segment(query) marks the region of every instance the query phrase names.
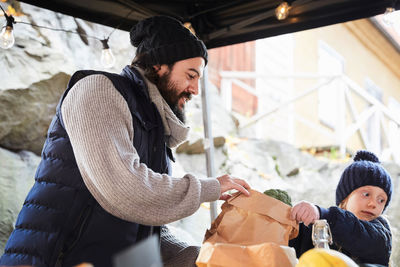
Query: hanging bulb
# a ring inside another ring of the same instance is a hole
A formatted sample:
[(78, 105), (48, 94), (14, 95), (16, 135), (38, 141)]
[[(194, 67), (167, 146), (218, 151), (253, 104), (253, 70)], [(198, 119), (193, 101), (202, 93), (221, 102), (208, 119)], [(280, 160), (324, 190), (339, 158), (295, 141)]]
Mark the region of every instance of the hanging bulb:
[(115, 57), (114, 57), (112, 52), (110, 48), (106, 49), (103, 49), (102, 52), (101, 57), (101, 61), (102, 65), (106, 68), (110, 68), (114, 66), (115, 62)]
[(289, 14), (290, 5), (286, 2), (282, 2), (275, 10), (275, 13), (276, 17), (278, 20), (282, 20), (286, 19)]
[(0, 34), (0, 47), (4, 49), (7, 49), (12, 47), (15, 41), (13, 31), (13, 27), (11, 26), (4, 26)]
[(101, 40), (103, 47), (101, 55), (101, 61), (102, 65), (106, 68), (110, 68), (114, 66), (115, 62), (115, 58), (108, 44), (108, 37), (107, 39)]
[(15, 40), (13, 32), (13, 28), (14, 18), (5, 14), (6, 19), (7, 21), (6, 26), (3, 27), (0, 34), (0, 47), (4, 49), (6, 49), (11, 48), (14, 44)]
[(393, 25), (395, 21), (395, 9), (392, 7), (387, 7), (385, 12), (383, 16), (383, 22), (389, 27)]

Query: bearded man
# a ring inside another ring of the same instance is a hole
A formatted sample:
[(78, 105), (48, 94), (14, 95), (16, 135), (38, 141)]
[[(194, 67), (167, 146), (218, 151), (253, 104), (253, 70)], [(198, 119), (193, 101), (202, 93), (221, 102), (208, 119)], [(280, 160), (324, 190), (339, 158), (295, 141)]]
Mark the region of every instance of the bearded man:
[(160, 236), (164, 266), (193, 266), (198, 253), (198, 247), (192, 247), (176, 240), (163, 225), (181, 219), (194, 213), (203, 202), (227, 199), (226, 191), (235, 189), (248, 195), (248, 184), (243, 180), (224, 175), (220, 177), (201, 179), (189, 174), (182, 177), (171, 177), (170, 161), (173, 157), (171, 150), (186, 139), (189, 129), (184, 123), (184, 106), (199, 89), (199, 80), (207, 63), (207, 51), (204, 44), (178, 21), (170, 17), (156, 16), (141, 21), (132, 28), (130, 35), (132, 45), (137, 47), (136, 56), (131, 65), (124, 68), (121, 74), (92, 71), (78, 71), (72, 77), (56, 109), (42, 153), (42, 158), (35, 176), (35, 182), (26, 199), (0, 261), (0, 265), (13, 266), (17, 265), (46, 266), (73, 266), (83, 262), (91, 263), (97, 267), (112, 267), (112, 256), (154, 233)]

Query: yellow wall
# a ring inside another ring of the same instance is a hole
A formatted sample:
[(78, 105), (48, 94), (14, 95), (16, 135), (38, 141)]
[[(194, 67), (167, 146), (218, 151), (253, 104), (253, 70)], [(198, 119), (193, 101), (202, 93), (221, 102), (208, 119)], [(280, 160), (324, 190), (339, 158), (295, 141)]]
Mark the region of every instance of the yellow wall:
[[(318, 73), (318, 53), (319, 41), (320, 39), (342, 56), (345, 62), (344, 69), (345, 74), (352, 80), (356, 82), (359, 86), (364, 87), (366, 77), (368, 77), (379, 87), (383, 90), (383, 102), (386, 106), (390, 96), (400, 102), (400, 55), (393, 46), (375, 27), (368, 19), (364, 19), (351, 22), (295, 33), (294, 70), (295, 73)], [(296, 122), (296, 138), (295, 142), (297, 146), (323, 146), (336, 144), (334, 140), (329, 140), (319, 132), (313, 130), (303, 124)], [(296, 103), (296, 112), (304, 117), (309, 118), (316, 123), (318, 122), (318, 94), (316, 93), (301, 100)], [(298, 93), (315, 85), (316, 80), (296, 80), (295, 87)], [(347, 147), (354, 151), (362, 147), (361, 139), (357, 136), (353, 136), (347, 144)], [(366, 104), (354, 95), (353, 98), (359, 113)], [(331, 131), (329, 127), (324, 127), (327, 131)], [(350, 124), (350, 117), (347, 119)]]

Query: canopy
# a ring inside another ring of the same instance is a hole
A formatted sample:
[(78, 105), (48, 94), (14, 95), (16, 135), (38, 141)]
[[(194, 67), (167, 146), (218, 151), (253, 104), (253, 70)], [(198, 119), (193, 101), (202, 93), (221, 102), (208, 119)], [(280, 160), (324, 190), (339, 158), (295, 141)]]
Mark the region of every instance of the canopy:
[(275, 16), (275, 9), (283, 0), (153, 0), (50, 0), (21, 0), (23, 2), (76, 17), (128, 31), (138, 21), (144, 18), (155, 15), (168, 15), (179, 19), (183, 22), (190, 22), (198, 35), (206, 44), (208, 48), (213, 48), (267, 37), (324, 26), (372, 16), (384, 13), (387, 7), (400, 8), (400, 1), (390, 0), (285, 0), (291, 5), (290, 14), (287, 19), (279, 21)]

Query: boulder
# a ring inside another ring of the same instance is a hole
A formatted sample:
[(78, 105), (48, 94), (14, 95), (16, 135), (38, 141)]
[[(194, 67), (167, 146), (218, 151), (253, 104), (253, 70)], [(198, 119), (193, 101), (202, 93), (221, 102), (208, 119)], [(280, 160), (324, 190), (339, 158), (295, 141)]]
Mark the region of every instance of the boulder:
[(23, 89), (2, 90), (0, 94), (0, 146), (12, 150), (28, 150), (40, 155), (41, 150), (46, 137), (47, 130), (52, 118), (55, 113), (57, 103), (68, 81), (70, 76), (65, 73), (61, 72), (48, 79), (37, 82)]
[(34, 176), (38, 163), (39, 165), (40, 158), (33, 153), (28, 151), (22, 151), (18, 153), (13, 153), (0, 147), (0, 226), (0, 247), (1, 255), (9, 235), (13, 229), (15, 221), (27, 194), (34, 182)]
[[(40, 154), (48, 127), (55, 112), (55, 108), (59, 99), (67, 84), (69, 77), (78, 69), (91, 69), (104, 70), (100, 62), (100, 56), (102, 48), (100, 41), (94, 38), (85, 37), (86, 35), (98, 38), (107, 37), (114, 29), (85, 21), (26, 4), (20, 4), (24, 16), (16, 17), (16, 20), (54, 28), (72, 31), (79, 31), (82, 35), (50, 30), (17, 23), (14, 27), (15, 43), (13, 47), (7, 50), (0, 49), (0, 78), (1, 82), (0, 87), (0, 146), (14, 151), (27, 150)], [(113, 49), (116, 60), (115, 66), (110, 71), (119, 72), (125, 65), (129, 64), (135, 50), (131, 47), (128, 33), (117, 30), (110, 37), (109, 45)]]

